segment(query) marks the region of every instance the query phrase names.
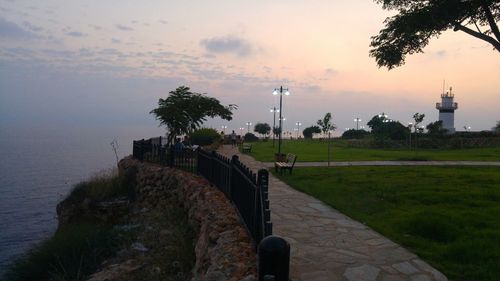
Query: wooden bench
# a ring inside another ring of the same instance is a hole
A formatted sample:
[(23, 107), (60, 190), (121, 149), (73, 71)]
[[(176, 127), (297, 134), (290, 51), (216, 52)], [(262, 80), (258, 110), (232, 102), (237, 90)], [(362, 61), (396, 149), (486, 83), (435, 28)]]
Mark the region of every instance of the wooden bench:
[(252, 146), (251, 144), (242, 144), (242, 151), (243, 153), (247, 153), (251, 152)]
[(291, 175), (292, 171), (292, 170), (296, 161), (297, 157), (296, 155), (288, 153), (285, 160), (287, 161), (283, 162), (275, 162), (275, 166), (276, 172), (280, 172), (282, 175), (284, 170), (289, 170)]

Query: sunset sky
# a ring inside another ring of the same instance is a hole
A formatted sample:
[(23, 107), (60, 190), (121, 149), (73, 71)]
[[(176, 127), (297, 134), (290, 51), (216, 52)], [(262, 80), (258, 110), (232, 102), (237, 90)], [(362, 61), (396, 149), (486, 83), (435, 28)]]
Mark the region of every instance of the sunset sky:
[(126, 125), (157, 126), (158, 122), (148, 112), (155, 107), (158, 100), (180, 85), (187, 85), (197, 92), (204, 92), (219, 99), (225, 104), (238, 104), (233, 121), (210, 120), (206, 125), (218, 128), (226, 124), (230, 130), (245, 127), (246, 122), (266, 122), (272, 124), (272, 114), (268, 111), (279, 102), (272, 94), (274, 88), (281, 86), (288, 87), (292, 95), (284, 97), (285, 129), (292, 130), (298, 120), (305, 126), (313, 124), (327, 112), (331, 112), (340, 134), (346, 128), (355, 126), (354, 117), (361, 117), (363, 126), (374, 114), (385, 112), (393, 119), (408, 123), (415, 112), (425, 113), (424, 125), (437, 120), (438, 114), (434, 103), (439, 102), (444, 79), (447, 87), (452, 86), (459, 108), (455, 113), (455, 125), (458, 131), (466, 125), (475, 130), (491, 129), (500, 117), (500, 54), (487, 44), (462, 33), (450, 31), (431, 41), (424, 53), (408, 57), (405, 65), (390, 71), (378, 68), (374, 59), (368, 56), (370, 37), (377, 34), (389, 13), (370, 0), (337, 0), (171, 1), (93, 1), (12, 1), (0, 1), (0, 125), (122, 126)]

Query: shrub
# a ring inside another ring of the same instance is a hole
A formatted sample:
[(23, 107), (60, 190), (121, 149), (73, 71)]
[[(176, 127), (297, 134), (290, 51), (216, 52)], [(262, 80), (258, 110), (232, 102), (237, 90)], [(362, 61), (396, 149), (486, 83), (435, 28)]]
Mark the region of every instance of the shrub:
[(195, 131), (190, 134), (190, 140), (191, 144), (203, 146), (210, 145), (220, 140), (221, 136), (216, 130), (209, 128), (203, 128)]
[(345, 139), (361, 139), (369, 135), (370, 135), (370, 133), (362, 129), (359, 130), (351, 129), (346, 131), (342, 134), (342, 138)]
[(260, 140), (259, 139), (258, 137), (251, 133), (246, 133), (244, 137), (244, 141), (248, 142), (252, 142)]

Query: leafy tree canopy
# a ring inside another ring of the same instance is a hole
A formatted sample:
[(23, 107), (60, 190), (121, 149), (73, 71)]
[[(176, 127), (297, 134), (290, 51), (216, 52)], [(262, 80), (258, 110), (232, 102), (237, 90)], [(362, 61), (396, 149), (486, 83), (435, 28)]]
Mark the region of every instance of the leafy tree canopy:
[(314, 134), (321, 133), (321, 131), (320, 127), (316, 126), (311, 126), (309, 127), (308, 127), (303, 130), (303, 134), (304, 138), (311, 139), (312, 139), (313, 135)]
[(367, 124), (371, 129), (371, 131), (375, 138), (380, 139), (388, 139), (398, 140), (403, 139), (407, 136), (409, 132), (409, 128), (400, 123), (400, 122), (388, 119), (385, 115), (375, 115)]
[(421, 114), (417, 112), (413, 116), (413, 118), (415, 122), (414, 126), (415, 128), (415, 132), (420, 129), (418, 126), (419, 124), (423, 122), (425, 115), (426, 114)]
[(369, 135), (370, 135), (370, 133), (362, 129), (358, 130), (352, 129), (348, 129), (350, 130), (346, 130), (342, 135), (342, 138), (345, 139), (361, 139)]
[(329, 112), (325, 114), (324, 118), (317, 121), (317, 125), (321, 128), (321, 130), (323, 133), (324, 134), (328, 133), (329, 131), (333, 131), (337, 128), (336, 127), (331, 121), (331, 119), (332, 117), (330, 112)]
[(386, 67), (390, 69), (404, 64), (406, 55), (423, 52), (423, 48), (428, 45), (431, 38), (439, 37), (441, 33), (449, 29), (463, 32), (488, 43), (500, 53), (500, 32), (497, 24), (500, 20), (500, 1), (496, 0), (429, 0), (425, 1), (419, 0), (373, 0), (383, 5), (383, 9), (397, 11), (397, 14), (385, 20), (385, 26), (377, 36), (372, 37), (370, 56), (374, 57), (379, 67)]
[(428, 124), (426, 127), (428, 131), (428, 134), (432, 137), (439, 137), (445, 135), (447, 131), (447, 129), (444, 129), (442, 120), (440, 120)]
[(170, 145), (177, 135), (188, 134), (192, 131), (200, 127), (207, 118), (219, 117), (228, 121), (232, 119), (232, 110), (237, 109), (236, 105), (223, 106), (216, 98), (205, 96), (207, 95), (191, 92), (189, 87), (181, 86), (175, 90), (170, 92), (166, 99), (159, 98), (158, 107), (149, 112), (155, 115), (157, 120), (159, 120), (161, 125), (165, 125), (167, 130), (167, 135), (168, 145)]
[(493, 131), (498, 132), (496, 133), (500, 133), (500, 121), (497, 121), (497, 123), (495, 127), (494, 126)]
[(266, 123), (257, 123), (254, 128), (254, 131), (262, 135), (266, 135), (270, 133), (271, 129), (270, 125)]

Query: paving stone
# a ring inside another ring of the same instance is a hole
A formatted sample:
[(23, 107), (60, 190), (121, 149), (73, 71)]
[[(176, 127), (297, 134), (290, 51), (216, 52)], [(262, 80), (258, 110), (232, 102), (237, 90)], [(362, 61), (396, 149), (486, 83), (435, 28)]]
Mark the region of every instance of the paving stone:
[(432, 279), (428, 277), (429, 276), (422, 274), (417, 275), (411, 276), (411, 280), (414, 281), (432, 281)]
[(375, 267), (371, 265), (364, 264), (364, 265), (357, 267), (352, 267), (347, 269), (344, 273), (345, 278), (350, 281), (376, 281), (378, 275), (380, 271), (380, 269)]
[(403, 274), (411, 275), (419, 272), (419, 270), (408, 262), (402, 262), (391, 266)]
[(448, 281), (448, 278), (443, 274), (425, 262), (419, 259), (415, 259), (411, 261), (416, 265), (422, 270), (431, 274), (433, 277), (435, 281)]
[(332, 280), (328, 277), (328, 272), (326, 271), (316, 271), (312, 272), (309, 272), (301, 274), (301, 279), (305, 281), (305, 280), (318, 281), (328, 281)]

